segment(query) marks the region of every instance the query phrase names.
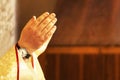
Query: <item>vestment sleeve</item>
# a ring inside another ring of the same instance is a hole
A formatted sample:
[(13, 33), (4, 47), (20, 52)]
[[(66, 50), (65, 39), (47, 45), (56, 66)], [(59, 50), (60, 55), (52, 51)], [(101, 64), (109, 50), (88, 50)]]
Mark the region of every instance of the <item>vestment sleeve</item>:
[(4, 55), (0, 57), (0, 80), (16, 80), (17, 74), (17, 68), (16, 55), (15, 46), (14, 46), (9, 50), (4, 54)]

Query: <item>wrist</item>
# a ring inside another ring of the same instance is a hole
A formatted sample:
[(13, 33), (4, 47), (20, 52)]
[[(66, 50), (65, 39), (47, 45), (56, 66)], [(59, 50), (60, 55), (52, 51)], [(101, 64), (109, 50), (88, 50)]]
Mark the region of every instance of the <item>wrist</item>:
[[(27, 52), (31, 55), (33, 52), (34, 51), (30, 48), (28, 48), (30, 47), (23, 42), (19, 41), (18, 42), (17, 44), (22, 48), (26, 49)], [(27, 48), (27, 46), (28, 46), (28, 47)]]
[(25, 48), (20, 47), (18, 43), (17, 42), (16, 46), (18, 50), (18, 52), (22, 57), (23, 59), (27, 59), (31, 56)]

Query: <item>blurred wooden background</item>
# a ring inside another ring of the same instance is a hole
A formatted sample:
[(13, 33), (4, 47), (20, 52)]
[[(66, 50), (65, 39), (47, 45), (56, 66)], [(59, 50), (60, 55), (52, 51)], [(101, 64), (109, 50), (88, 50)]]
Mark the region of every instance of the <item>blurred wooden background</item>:
[(46, 80), (120, 80), (120, 49), (120, 0), (35, 0), (18, 0), (17, 5), (18, 6), (17, 13), (18, 29), (19, 27), (18, 34), (19, 34), (21, 30), (27, 21), (34, 15), (39, 15), (45, 11), (54, 12), (57, 14), (58, 20), (57, 26), (58, 28), (50, 43), (50, 44), (45, 53), (40, 56), (39, 59), (45, 74)]

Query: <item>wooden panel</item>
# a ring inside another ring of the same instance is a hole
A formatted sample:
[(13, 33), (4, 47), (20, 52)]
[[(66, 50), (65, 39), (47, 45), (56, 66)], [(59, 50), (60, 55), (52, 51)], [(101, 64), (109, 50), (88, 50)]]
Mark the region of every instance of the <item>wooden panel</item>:
[[(55, 55), (48, 55), (47, 58), (47, 66), (46, 71), (48, 72), (46, 76), (46, 79), (49, 80), (55, 80), (55, 71), (56, 73), (55, 68)], [(53, 64), (54, 64), (54, 65), (53, 66)]]
[(115, 80), (115, 59), (114, 55), (86, 55), (85, 58), (84, 63), (85, 61), (84, 65), (85, 63), (84, 68), (84, 79), (87, 80)]
[(79, 70), (80, 72), (79, 68), (80, 64), (79, 63), (79, 56), (77, 55), (67, 55), (69, 54), (65, 55), (66, 54), (60, 56), (60, 79), (58, 80), (79, 80), (79, 75), (80, 73)]
[[(57, 68), (57, 66), (56, 62), (57, 58), (54, 58), (58, 55), (55, 56), (55, 55), (48, 54), (50, 55), (46, 55), (49, 57), (48, 62), (49, 66), (46, 67), (47, 71), (45, 75), (47, 75), (46, 78), (48, 80), (118, 80), (120, 79), (119, 75), (120, 77), (120, 72), (119, 67), (120, 63), (119, 62), (118, 63), (119, 59), (117, 61), (116, 63), (116, 59), (115, 55), (86, 55), (82, 56), (82, 57), (81, 62), (79, 59), (81, 58), (79, 55), (74, 55), (62, 54), (59, 59), (60, 59), (59, 62), (59, 68)], [(119, 56), (120, 58), (120, 55)], [(57, 70), (58, 69), (60, 70)]]
[[(46, 70), (45, 75), (47, 80), (119, 80), (120, 78), (120, 55), (119, 46), (109, 47), (96, 47), (98, 46), (94, 47), (99, 49), (96, 50), (98, 50), (97, 53), (92, 53), (92, 49), (93, 51), (94, 49), (95, 48), (85, 47), (84, 48), (79, 46), (75, 47), (65, 47), (65, 45), (63, 49), (63, 47), (48, 47), (47, 51), (45, 52), (46, 56), (47, 64), (45, 68)], [(91, 51), (89, 50), (90, 48), (91, 50)]]
[(56, 54), (51, 55), (47, 54), (46, 58), (47, 62), (46, 69), (45, 71), (47, 71), (43, 73), (45, 73), (46, 80), (60, 80), (60, 55), (54, 55)]
[(104, 75), (103, 73), (104, 77), (104, 80), (115, 80), (115, 74), (116, 76), (115, 69), (115, 64), (116, 66), (115, 61), (115, 55), (106, 55), (108, 56), (104, 55), (105, 58), (104, 63)]
[(104, 53), (107, 54), (120, 54), (120, 47), (103, 47), (105, 48), (101, 48), (101, 53), (104, 54)]
[(48, 47), (46, 51), (48, 54), (70, 54), (68, 55), (73, 54), (120, 54), (120, 46), (85, 46), (87, 47), (83, 46), (69, 46), (71, 47), (67, 46), (57, 46), (55, 47)]
[(104, 57), (100, 55), (85, 55), (84, 58), (84, 74), (83, 72), (84, 76), (84, 80), (104, 80)]
[(98, 54), (99, 50), (99, 48), (97, 47), (92, 47), (88, 46), (90, 47), (84, 47), (74, 46), (68, 47), (70, 46), (66, 47), (68, 46), (64, 47), (65, 46), (61, 47), (57, 46), (59, 47), (48, 47), (46, 51), (47, 53), (52, 54), (68, 54), (66, 53), (71, 54), (81, 54), (79, 53), (84, 54)]
[[(53, 55), (48, 55), (49, 57), (49, 61), (48, 59), (49, 66), (47, 67), (49, 71), (46, 72), (47, 76), (47, 80), (114, 80), (115, 78), (115, 59), (113, 55), (86, 55), (84, 57), (84, 63), (82, 64), (80, 64), (78, 58), (79, 60), (79, 56), (77, 55), (61, 55), (60, 63), (59, 67), (60, 73), (56, 72), (59, 70), (56, 70), (56, 61), (55, 56), (55, 54), (53, 58)], [(81, 70), (83, 70), (82, 72), (84, 73), (80, 74)], [(58, 73), (59, 75), (58, 77), (57, 75)], [(84, 66), (82, 67), (79, 66)], [(57, 78), (55, 77), (57, 76)], [(82, 77), (84, 78), (81, 78)]]
[(115, 58), (115, 74), (116, 72), (115, 76), (115, 80), (119, 80), (120, 78), (120, 55), (116, 55)]

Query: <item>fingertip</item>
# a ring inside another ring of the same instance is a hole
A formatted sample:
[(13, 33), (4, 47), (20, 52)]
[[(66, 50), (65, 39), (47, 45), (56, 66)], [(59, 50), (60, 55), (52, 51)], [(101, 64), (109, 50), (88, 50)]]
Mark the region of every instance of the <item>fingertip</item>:
[(54, 25), (55, 28), (58, 26)]
[(56, 30), (57, 28), (56, 24), (55, 26), (54, 24), (53, 29)]
[(56, 23), (57, 19), (57, 18), (54, 19)]
[(33, 16), (33, 19), (36, 20), (36, 16)]
[(55, 13), (51, 13), (52, 16), (56, 16), (56, 14)]
[(36, 19), (41, 22), (42, 20), (48, 16), (49, 16), (49, 12), (45, 12)]
[(48, 12), (43, 13), (49, 15), (49, 12)]

